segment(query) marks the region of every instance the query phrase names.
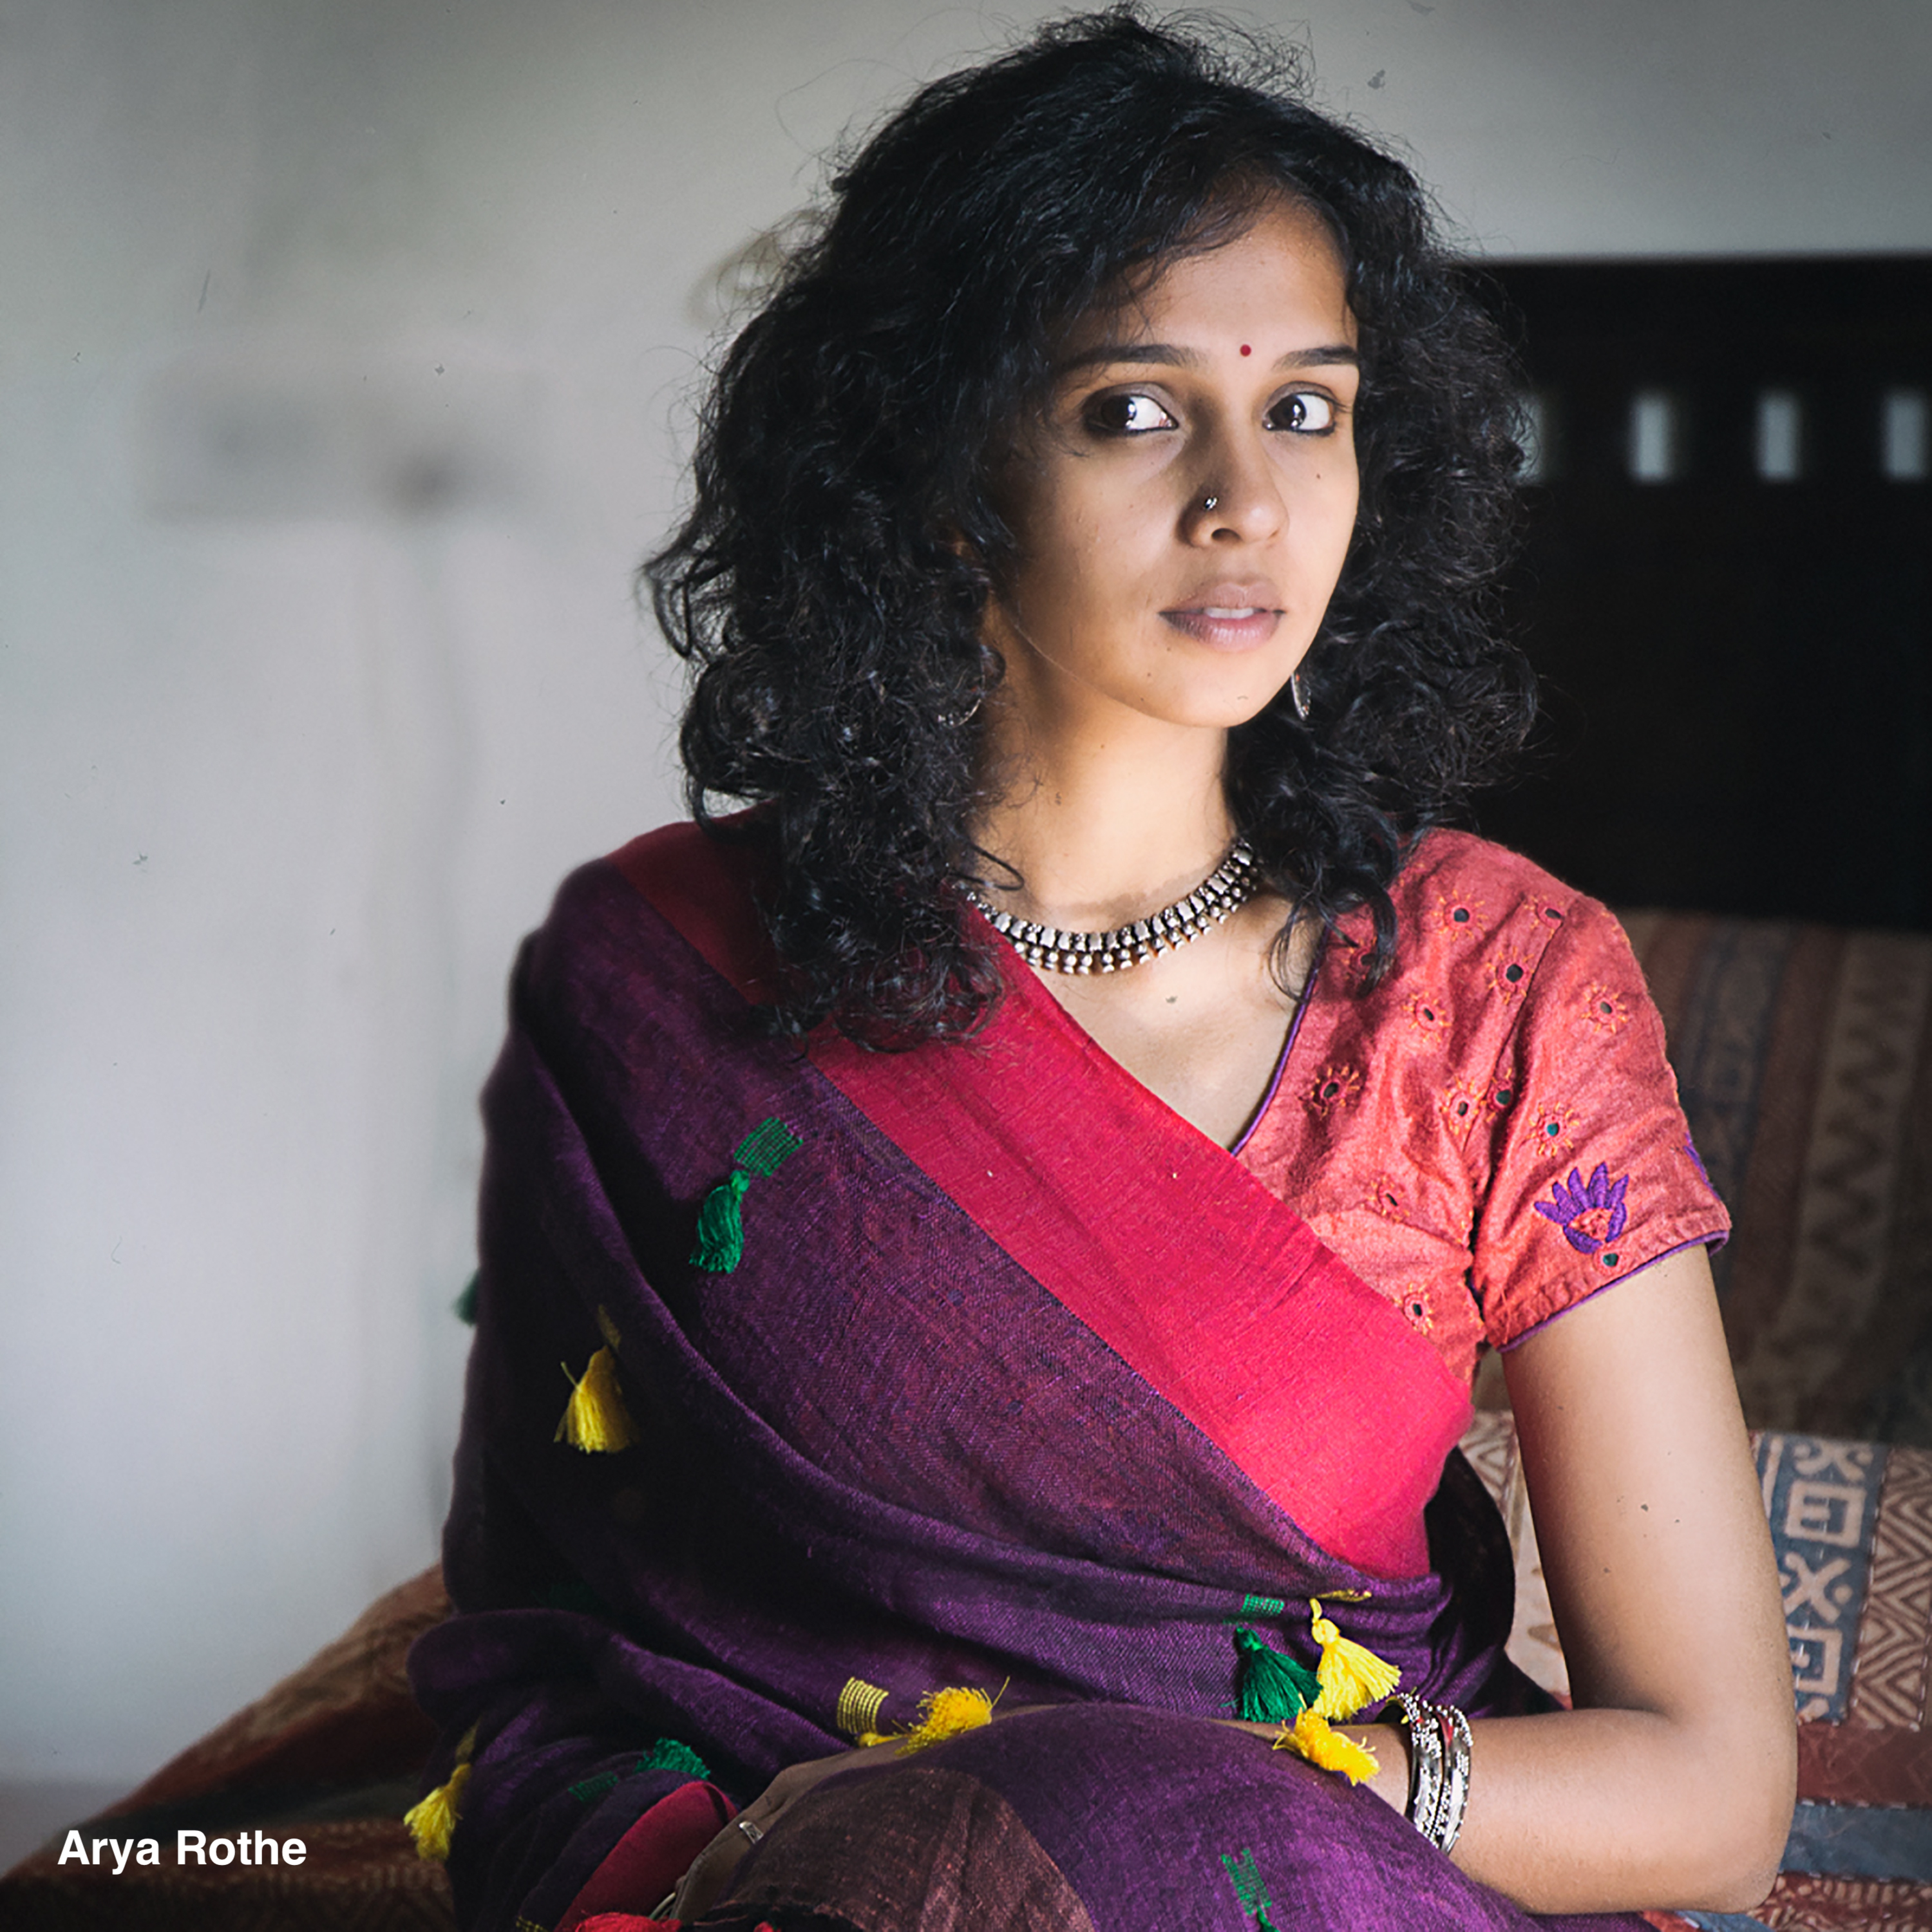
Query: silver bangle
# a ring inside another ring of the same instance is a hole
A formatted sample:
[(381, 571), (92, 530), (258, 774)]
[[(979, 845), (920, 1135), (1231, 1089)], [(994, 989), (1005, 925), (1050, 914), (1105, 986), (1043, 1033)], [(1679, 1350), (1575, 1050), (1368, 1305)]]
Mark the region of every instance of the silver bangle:
[(1454, 1706), (1436, 1704), (1404, 1692), (1394, 1698), (1410, 1734), (1410, 1786), (1406, 1814), (1419, 1832), (1446, 1854), (1452, 1850), (1460, 1836), (1468, 1801), (1472, 1755), (1472, 1732), (1466, 1714)]
[(1442, 1726), (1447, 1758), (1447, 1767), (1438, 1810), (1430, 1837), (1445, 1854), (1453, 1850), (1460, 1833), (1469, 1791), (1472, 1754), (1472, 1733), (1468, 1718), (1459, 1708), (1446, 1705), (1436, 1707)]
[(1437, 1707), (1408, 1693), (1398, 1693), (1394, 1699), (1410, 1735), (1410, 1780), (1406, 1814), (1420, 1833), (1435, 1842), (1434, 1828), (1444, 1787), (1444, 1764), (1442, 1729), (1437, 1720)]

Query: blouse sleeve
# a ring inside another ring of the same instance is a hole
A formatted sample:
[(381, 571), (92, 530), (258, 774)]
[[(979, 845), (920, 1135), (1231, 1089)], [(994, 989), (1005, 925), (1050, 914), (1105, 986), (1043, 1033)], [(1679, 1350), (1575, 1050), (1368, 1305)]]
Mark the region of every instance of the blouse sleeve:
[(1606, 908), (1581, 897), (1570, 902), (1535, 969), (1498, 1067), (1492, 1143), (1490, 1172), (1474, 1235), (1472, 1282), (1490, 1344), (1504, 1348), (1599, 1289), (1694, 1243), (1720, 1244), (1730, 1224), (1693, 1144), (1666, 1054), (1663, 1027), (1627, 938)]

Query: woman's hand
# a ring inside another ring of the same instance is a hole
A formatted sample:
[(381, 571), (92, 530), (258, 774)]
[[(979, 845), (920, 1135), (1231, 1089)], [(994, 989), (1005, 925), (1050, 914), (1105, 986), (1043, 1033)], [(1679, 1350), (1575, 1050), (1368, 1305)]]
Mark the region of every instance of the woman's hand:
[(780, 1772), (758, 1797), (714, 1837), (688, 1868), (673, 1896), (672, 1916), (686, 1921), (698, 1918), (725, 1892), (751, 1845), (776, 1824), (782, 1815), (799, 1797), (832, 1774), (898, 1753), (898, 1740), (794, 1764)]
[[(751, 1845), (771, 1828), (793, 1802), (828, 1775), (884, 1757), (896, 1758), (902, 1754), (904, 1739), (895, 1736), (879, 1743), (796, 1764), (780, 1772), (761, 1794), (710, 1842), (688, 1869), (673, 1897), (673, 1916), (686, 1920), (698, 1918), (723, 1894)], [(1045, 1706), (1015, 1706), (994, 1710), (992, 1721), (1010, 1720)]]

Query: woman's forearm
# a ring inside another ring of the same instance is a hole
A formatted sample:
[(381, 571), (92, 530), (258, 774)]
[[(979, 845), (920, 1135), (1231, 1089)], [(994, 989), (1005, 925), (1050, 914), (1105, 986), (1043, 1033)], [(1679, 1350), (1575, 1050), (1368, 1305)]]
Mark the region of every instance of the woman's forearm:
[[(1668, 1908), (1745, 1911), (1762, 1899), (1774, 1876), (1791, 1818), (1791, 1742), (1770, 1726), (1755, 1740), (1741, 1723), (1703, 1732), (1653, 1713), (1598, 1709), (1474, 1720), (1470, 1795), (1453, 1858), (1466, 1873), (1539, 1913)], [(1410, 1774), (1406, 1732), (1387, 1724), (1340, 1727), (1375, 1754), (1380, 1768), (1358, 1789), (1406, 1811)], [(1246, 1724), (1240, 1727), (1271, 1738), (1273, 1727)]]
[(1738, 1724), (1699, 1730), (1652, 1712), (1596, 1709), (1476, 1722), (1468, 1807), (1454, 1856), (1467, 1873), (1540, 1912), (1654, 1908), (1744, 1911), (1762, 1900), (1774, 1876), (1791, 1818), (1792, 1763), (1790, 1732)]

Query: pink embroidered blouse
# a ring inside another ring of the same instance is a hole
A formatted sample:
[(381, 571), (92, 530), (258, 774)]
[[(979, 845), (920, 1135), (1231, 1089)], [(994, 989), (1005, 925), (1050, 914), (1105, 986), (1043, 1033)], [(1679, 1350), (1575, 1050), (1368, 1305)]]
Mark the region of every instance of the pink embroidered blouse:
[(1624, 932), (1605, 907), (1560, 884), (1528, 860), (1468, 834), (1441, 830), (1430, 835), (1393, 889), (1400, 922), (1396, 963), (1378, 988), (1360, 998), (1354, 989), (1372, 932), (1366, 914), (1354, 916), (1328, 944), (1292, 1029), (1272, 1090), (1235, 1152), (1251, 1172), (1303, 1216), (1329, 1247), (1393, 1300), (1459, 1377), (1470, 1378), (1483, 1347), (1505, 1348), (1600, 1288), (1693, 1242), (1720, 1242), (1730, 1222), (1693, 1147), (1665, 1052), (1662, 1025)]

